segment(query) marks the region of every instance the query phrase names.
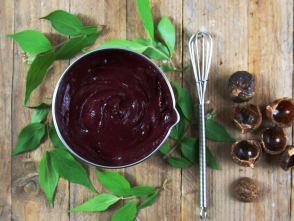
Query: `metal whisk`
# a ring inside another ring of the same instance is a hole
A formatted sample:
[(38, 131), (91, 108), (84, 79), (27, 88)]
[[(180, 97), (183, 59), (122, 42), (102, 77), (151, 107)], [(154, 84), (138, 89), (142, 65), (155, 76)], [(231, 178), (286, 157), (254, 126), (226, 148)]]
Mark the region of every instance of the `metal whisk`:
[(206, 185), (206, 155), (205, 132), (205, 99), (204, 101), (208, 77), (210, 67), (213, 48), (213, 43), (211, 35), (207, 33), (203, 32), (197, 32), (190, 38), (189, 43), (189, 50), (195, 78), (196, 82), (197, 89), (199, 101), (199, 137), (200, 161), (200, 218), (205, 220), (207, 213)]

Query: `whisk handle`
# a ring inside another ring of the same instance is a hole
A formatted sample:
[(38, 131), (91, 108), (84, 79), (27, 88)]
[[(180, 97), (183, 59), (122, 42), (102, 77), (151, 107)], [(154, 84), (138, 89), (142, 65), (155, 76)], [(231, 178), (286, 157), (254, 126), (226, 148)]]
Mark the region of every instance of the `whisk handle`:
[(199, 150), (200, 174), (200, 217), (201, 219), (205, 219), (206, 215), (206, 211), (207, 207), (206, 202), (206, 151), (205, 132), (205, 112), (204, 103), (200, 104), (199, 105)]

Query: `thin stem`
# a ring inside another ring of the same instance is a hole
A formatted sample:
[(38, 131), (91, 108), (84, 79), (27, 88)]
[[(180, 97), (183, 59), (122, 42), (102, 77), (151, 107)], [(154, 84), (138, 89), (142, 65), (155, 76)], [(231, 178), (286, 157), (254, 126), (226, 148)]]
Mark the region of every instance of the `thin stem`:
[(136, 199), (136, 197), (134, 196), (130, 196), (132, 197), (120, 197), (120, 199), (125, 200), (132, 199)]
[(177, 140), (177, 142), (175, 143), (167, 154), (163, 156), (163, 159), (167, 159), (177, 148), (181, 142), (182, 141), (182, 137), (181, 139)]
[(173, 70), (176, 70), (177, 69), (170, 56), (169, 59), (170, 60), (168, 60), (173, 68)]
[(186, 128), (184, 133), (182, 137), (178, 140), (176, 142), (172, 147), (167, 154), (163, 156), (163, 159), (167, 159), (179, 146), (179, 145), (183, 140), (185, 137), (185, 136), (191, 127), (191, 126), (190, 122), (189, 124)]

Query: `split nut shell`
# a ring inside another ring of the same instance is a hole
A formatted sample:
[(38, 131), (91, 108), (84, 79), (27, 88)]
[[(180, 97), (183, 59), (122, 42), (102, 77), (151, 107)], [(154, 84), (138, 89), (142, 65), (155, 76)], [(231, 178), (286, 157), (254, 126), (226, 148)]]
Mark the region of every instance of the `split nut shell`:
[(262, 131), (261, 138), (261, 144), (265, 152), (272, 155), (276, 155), (282, 153), (286, 148), (288, 139), (283, 129), (283, 128), (276, 126), (274, 127), (267, 128)]
[(284, 97), (286, 98), (281, 98), (274, 101), (269, 105), (266, 108), (266, 114), (269, 119), (275, 124), (280, 127), (282, 127), (284, 128), (292, 126), (294, 122), (294, 101), (290, 98)]
[(240, 103), (245, 102), (249, 100), (254, 96), (255, 92), (255, 81), (253, 75), (249, 73), (246, 71), (238, 71), (231, 75), (231, 76), (228, 81), (228, 87), (230, 95), (232, 101), (236, 103)]
[(246, 133), (246, 132), (255, 130), (256, 129), (261, 125), (262, 121), (262, 115), (259, 107), (255, 105), (251, 104), (247, 104), (245, 105), (239, 105), (234, 107), (233, 114), (233, 120), (236, 125), (236, 126), (240, 128), (242, 133)]
[(283, 170), (284, 169), (285, 171), (289, 170), (289, 169), (294, 167), (294, 146), (287, 146), (287, 147), (286, 151), (282, 154), (280, 160), (280, 164)]
[(232, 145), (231, 154), (232, 160), (236, 163), (241, 166), (254, 168), (256, 162), (260, 159), (261, 153), (262, 150), (259, 142), (255, 140), (249, 140), (241, 140), (236, 142)]

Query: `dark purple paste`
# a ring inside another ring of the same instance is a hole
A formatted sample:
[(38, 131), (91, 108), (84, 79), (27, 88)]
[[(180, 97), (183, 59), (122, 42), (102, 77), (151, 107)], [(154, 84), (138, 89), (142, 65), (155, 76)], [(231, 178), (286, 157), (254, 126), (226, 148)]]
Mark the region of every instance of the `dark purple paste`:
[(177, 115), (173, 108), (173, 103), (169, 88), (161, 74), (151, 62), (147, 61), (141, 56), (134, 53), (123, 50), (113, 49), (110, 49), (92, 53), (81, 59), (70, 68), (62, 80), (56, 98), (56, 107), (55, 111), (59, 129), (64, 139), (70, 148), (79, 155), (90, 162), (105, 166), (120, 166), (134, 163), (150, 154), (164, 139), (169, 129), (177, 121)]

